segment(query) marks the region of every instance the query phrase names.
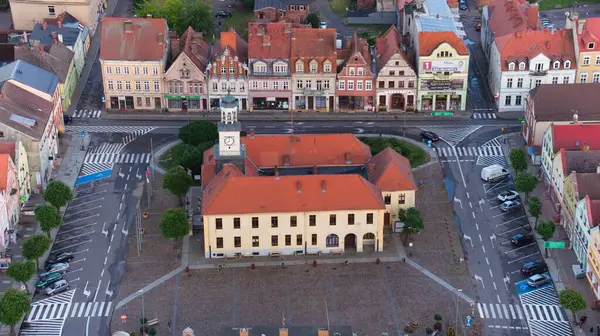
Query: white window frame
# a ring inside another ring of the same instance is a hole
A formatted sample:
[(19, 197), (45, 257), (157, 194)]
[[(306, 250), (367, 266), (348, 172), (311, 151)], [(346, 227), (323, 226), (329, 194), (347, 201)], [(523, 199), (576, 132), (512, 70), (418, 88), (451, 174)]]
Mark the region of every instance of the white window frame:
[(105, 70), (105, 73), (108, 74), (112, 74), (112, 68), (111, 66), (107, 66)]
[(116, 66), (115, 69), (115, 73), (116, 75), (120, 75), (121, 73), (121, 68), (120, 66)]
[(579, 82), (582, 83), (587, 83), (588, 75), (587, 73), (581, 73), (580, 75)]
[(309, 63), (309, 69), (310, 73), (317, 73), (318, 71), (318, 63), (315, 61)]
[(512, 97), (511, 95), (507, 95), (506, 97), (505, 95), (505, 99), (504, 106), (512, 106)]
[(345, 80), (342, 80), (338, 81), (338, 89), (341, 90), (345, 90)]
[(366, 82), (365, 80), (365, 90), (369, 91), (372, 90), (372, 82), (371, 80), (367, 80)]
[(323, 66), (323, 72), (326, 73), (331, 73), (332, 69), (332, 66), (330, 62), (328, 61), (326, 61)]
[(594, 72), (592, 76), (592, 83), (600, 83), (600, 73), (596, 72)]
[(553, 69), (559, 69), (560, 67), (560, 61), (554, 61), (553, 64)]
[(566, 69), (570, 69), (571, 67), (571, 62), (570, 60), (566, 60), (564, 63), (564, 68)]
[(361, 90), (362, 92), (363, 88), (363, 81), (361, 80), (357, 80), (356, 83), (356, 90)]
[(350, 90), (354, 90), (354, 81), (352, 80), (348, 80), (347, 85), (347, 89)]
[(273, 90), (279, 90), (279, 81), (274, 81), (273, 84)]
[(357, 67), (357, 76), (364, 76), (364, 69), (363, 67), (359, 67), (358, 69)]
[(514, 62), (510, 62), (508, 66), (508, 67), (510, 71), (514, 71), (515, 69), (515, 64)]
[(258, 90), (258, 81), (251, 81), (251, 84), (252, 90)]
[(526, 66), (525, 62), (520, 62), (519, 65), (519, 71), (524, 71), (526, 67)]
[(304, 65), (302, 61), (300, 60), (298, 60), (295, 65), (295, 69), (296, 73), (304, 73)]
[(590, 56), (584, 56), (582, 60), (582, 65), (586, 66), (591, 64), (590, 63), (591, 59)]

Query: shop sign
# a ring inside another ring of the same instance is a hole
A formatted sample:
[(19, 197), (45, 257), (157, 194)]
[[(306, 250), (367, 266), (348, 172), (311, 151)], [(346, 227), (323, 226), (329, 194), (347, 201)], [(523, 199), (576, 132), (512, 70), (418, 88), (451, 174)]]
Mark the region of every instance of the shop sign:
[(170, 99), (201, 99), (201, 96), (185, 96), (169, 95), (165, 95), (165, 98)]
[(414, 93), (412, 91), (404, 90), (387, 90), (379, 93), (390, 94), (402, 94), (406, 95)]
[(456, 95), (457, 93), (458, 92), (446, 91), (435, 92), (433, 91), (428, 91), (427, 94), (429, 95), (423, 95), (422, 98), (432, 98), (434, 94), (435, 95), (444, 95), (442, 96), (451, 95)]
[(461, 60), (458, 61), (454, 60), (437, 60), (435, 61), (429, 61), (423, 62), (423, 69), (428, 72), (462, 72), (465, 66), (465, 61)]
[(274, 97), (267, 97), (267, 99), (265, 100), (270, 101), (276, 101), (276, 98)]
[(423, 80), (422, 85), (422, 87), (424, 87), (427, 89), (437, 91), (444, 90), (448, 90), (452, 88), (452, 82), (449, 80), (439, 80), (429, 79), (427, 80)]

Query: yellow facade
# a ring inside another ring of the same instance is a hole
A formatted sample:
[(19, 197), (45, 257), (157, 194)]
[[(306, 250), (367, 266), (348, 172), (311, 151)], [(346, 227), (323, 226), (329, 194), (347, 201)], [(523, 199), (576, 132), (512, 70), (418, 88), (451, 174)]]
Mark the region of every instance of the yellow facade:
[(392, 225), (398, 219), (398, 215), (399, 209), (407, 209), (415, 206), (415, 190), (410, 190), (408, 191), (404, 191), (382, 192), (382, 196), (384, 200), (386, 211), (388, 213), (390, 213), (391, 221)]
[(165, 106), (163, 99), (163, 74), (165, 70), (165, 62), (161, 60), (153, 61), (131, 61), (109, 60), (101, 60), (104, 91), (105, 105), (106, 109), (117, 110), (152, 110), (161, 111)]
[(63, 12), (68, 12), (77, 19), (84, 25), (89, 27), (93, 34), (97, 26), (99, 17), (99, 11), (103, 10), (104, 0), (63, 0), (59, 2), (48, 0), (10, 0), (10, 5), (14, 28), (16, 30), (32, 30), (35, 24), (41, 22), (46, 18), (55, 18)]
[(587, 259), (587, 268), (586, 277), (597, 299), (600, 299), (598, 288), (598, 281), (600, 278), (600, 234), (599, 230), (592, 230), (590, 237), (590, 243), (588, 248)]
[(579, 63), (577, 67), (577, 72), (576, 83), (600, 83), (600, 51), (592, 51), (580, 50), (579, 57), (578, 56)]
[[(384, 209), (379, 209), (369, 210), (335, 211), (327, 212), (270, 213), (258, 214), (247, 214), (216, 216), (209, 215), (204, 217), (204, 245), (206, 258), (217, 258), (238, 256), (265, 255), (277, 253), (282, 255), (328, 253), (341, 253), (348, 249), (358, 251), (383, 251), (383, 237)], [(355, 224), (351, 224), (353, 218)]]

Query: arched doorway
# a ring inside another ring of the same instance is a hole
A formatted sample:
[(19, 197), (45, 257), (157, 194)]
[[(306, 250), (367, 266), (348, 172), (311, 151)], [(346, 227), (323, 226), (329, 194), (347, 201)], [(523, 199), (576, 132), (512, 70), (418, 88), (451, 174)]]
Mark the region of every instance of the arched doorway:
[(331, 248), (335, 247), (339, 247), (339, 237), (335, 234), (329, 234), (326, 238), (326, 247)]
[(344, 249), (347, 250), (352, 250), (356, 251), (357, 247), (357, 243), (356, 241), (357, 239), (355, 234), (349, 233), (351, 234), (347, 234), (344, 239)]
[(363, 236), (363, 252), (370, 252), (375, 251), (376, 239), (375, 235), (372, 233), (365, 233)]
[(404, 110), (405, 108), (405, 99), (403, 94), (393, 94), (391, 97), (391, 109), (398, 110)]

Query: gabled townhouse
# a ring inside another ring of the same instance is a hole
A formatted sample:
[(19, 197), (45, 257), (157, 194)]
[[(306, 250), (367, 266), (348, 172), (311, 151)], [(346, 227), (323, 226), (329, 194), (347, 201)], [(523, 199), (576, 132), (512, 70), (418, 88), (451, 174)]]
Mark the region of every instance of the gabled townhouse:
[(352, 37), (345, 38), (343, 42), (343, 49), (338, 51), (338, 60), (342, 60), (337, 68), (338, 78), (338, 82), (336, 94), (336, 105), (341, 112), (365, 111), (373, 111), (375, 91), (374, 83), (375, 79), (374, 68), (371, 55), (367, 41), (358, 37), (356, 33)]
[(489, 59), (490, 67), (490, 73), (488, 77), (489, 86), (494, 95), (497, 108), (499, 112), (514, 111), (523, 111), (525, 107), (525, 101), (529, 95), (530, 90), (543, 84), (574, 84), (577, 71), (573, 38), (569, 30), (540, 30), (538, 31), (519, 31), (510, 36), (503, 37), (503, 43), (496, 43), (492, 45)]
[[(594, 200), (600, 199), (600, 173), (583, 173), (571, 172), (565, 180), (564, 185), (563, 207), (561, 213), (561, 223), (564, 227), (570, 240), (573, 244), (573, 248), (575, 249), (575, 240), (583, 239), (580, 234), (582, 232), (576, 232), (576, 216), (577, 204), (587, 196), (591, 199)], [(585, 255), (582, 250), (576, 251), (578, 258)], [(578, 246), (582, 247), (583, 243)]]
[(376, 40), (376, 47), (375, 51), (376, 61), (376, 72), (377, 76), (376, 99), (378, 112), (384, 111), (393, 112), (416, 111), (417, 84), (417, 75), (407, 55), (402, 48), (402, 39), (399, 31), (392, 25), (384, 35)]
[[(292, 66), (292, 88), (293, 102), (292, 111), (310, 111), (327, 112), (332, 111), (335, 107), (337, 53), (336, 44), (336, 29), (292, 28), (290, 61)], [(357, 89), (359, 84), (357, 80)]]
[[(587, 172), (574, 169), (562, 170), (567, 166), (572, 155), (567, 156), (567, 153), (578, 151), (587, 152), (591, 150), (600, 150), (600, 125), (583, 125), (579, 124), (559, 125), (551, 124), (546, 131), (542, 140), (541, 161), (543, 180), (557, 209), (560, 208), (562, 197), (562, 181), (566, 176), (564, 175), (575, 171), (579, 173), (583, 173)], [(571, 168), (577, 168), (573, 164)], [(593, 166), (595, 171), (596, 165)]]
[(600, 232), (597, 228), (600, 223), (600, 207), (598, 207), (598, 203), (592, 204), (590, 201), (590, 205), (591, 210), (588, 216), (589, 222), (595, 224), (597, 229), (591, 230), (589, 243), (588, 247), (587, 262), (586, 277), (590, 286), (591, 287), (596, 298), (600, 300), (600, 287), (599, 283), (600, 277)]
[(558, 84), (556, 85), (542, 85), (531, 90), (529, 97), (526, 102), (523, 127), (523, 136), (534, 164), (539, 165), (541, 158), (541, 148), (543, 136), (545, 132), (552, 123), (556, 125), (561, 125), (577, 123), (580, 124), (595, 123), (600, 122), (600, 114), (597, 108), (600, 104), (600, 95), (596, 94), (600, 91), (600, 84)]
[(223, 97), (230, 95), (236, 98), (239, 109), (244, 110), (248, 109), (248, 48), (248, 44), (232, 27), (227, 31), (220, 32), (220, 40), (214, 44), (210, 62), (206, 72), (209, 79), (209, 99), (211, 108), (218, 108)]
[(47, 71), (56, 74), (59, 78), (59, 83), (58, 88), (60, 95), (61, 102), (63, 110), (68, 110), (71, 105), (71, 99), (79, 78), (79, 74), (75, 66), (74, 57), (74, 52), (69, 49), (59, 40), (56, 32), (52, 33), (53, 43), (48, 46), (40, 44), (32, 46), (24, 45), (15, 47), (15, 59), (22, 60)]
[(195, 32), (190, 26), (182, 35), (181, 37), (172, 32), (170, 37), (171, 57), (174, 60), (165, 72), (164, 77), (165, 99), (167, 110), (175, 112), (196, 112), (208, 110), (208, 82), (206, 77), (206, 73), (209, 62), (211, 46), (205, 41), (202, 32)]
[(310, 9), (309, 0), (256, 0), (254, 3), (254, 19), (259, 21), (270, 22), (284, 21), (296, 23), (304, 23), (309, 13)]
[(552, 192), (551, 197), (555, 203), (555, 207), (560, 211), (563, 203), (564, 187), (564, 181), (568, 174), (568, 172), (589, 173), (600, 173), (598, 168), (600, 165), (600, 150), (569, 150), (561, 149), (555, 156), (553, 165), (552, 182)]
[(453, 32), (443, 31), (441, 32), (419, 32), (418, 37), (415, 41), (416, 60), (418, 75), (418, 84), (417, 109), (424, 112), (439, 111), (450, 111), (465, 110), (466, 106), (470, 55), (467, 47), (461, 38)]
[(565, 27), (572, 29), (573, 37), (575, 41), (575, 51), (577, 58), (577, 72), (576, 81), (580, 83), (600, 83), (600, 18), (579, 18), (578, 13), (572, 13), (566, 19), (566, 23)]
[(54, 0), (10, 0), (11, 11), (14, 29), (21, 30), (32, 30), (35, 24), (46, 19), (54, 19), (65, 18), (64, 13), (66, 12), (70, 13), (66, 21), (73, 17), (80, 23), (85, 26), (89, 27), (91, 34), (93, 35), (106, 8), (107, 0), (75, 0), (67, 2), (58, 2)]
[(4, 247), (10, 240), (9, 230), (15, 230), (18, 223), (20, 208), (18, 177), (17, 169), (10, 155), (8, 154), (0, 154), (0, 192), (6, 204), (6, 215), (8, 219), (8, 224), (7, 229), (0, 227), (0, 232), (2, 232), (2, 243)]
[(163, 76), (166, 69), (170, 46), (167, 23), (165, 19), (151, 18), (129, 18), (107, 17), (103, 19), (101, 37), (100, 61), (102, 72), (105, 105), (106, 109), (123, 111), (128, 110), (149, 110), (162, 111), (165, 105), (163, 101)]
[(56, 20), (44, 20), (44, 22), (35, 24), (33, 29), (26, 42), (28, 42), (34, 45), (39, 44), (49, 47), (55, 43), (54, 32), (58, 40), (74, 53), (73, 59), (78, 76), (82, 73), (90, 43), (90, 35), (89, 28), (80, 24), (77, 19), (73, 18), (70, 14), (65, 12), (60, 15)]
[(249, 111), (266, 110), (289, 110), (292, 101), (291, 88), (291, 77), (290, 54), (292, 29), (291, 24), (284, 21), (263, 23), (248, 22), (248, 87)]
[(11, 158), (17, 170), (17, 178), (20, 204), (21, 208), (29, 200), (31, 193), (31, 184), (28, 158), (28, 154), (21, 141), (11, 141), (5, 140), (0, 142), (0, 153), (10, 155)]
[[(597, 231), (600, 223), (600, 199), (592, 199), (589, 195), (584, 195), (586, 196), (577, 202), (575, 216), (575, 237), (572, 241), (572, 245), (576, 256), (580, 263), (582, 269), (588, 273), (592, 270), (588, 264), (588, 257), (590, 238), (592, 231)], [(596, 280), (596, 279), (592, 279), (592, 283)]]

